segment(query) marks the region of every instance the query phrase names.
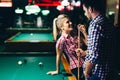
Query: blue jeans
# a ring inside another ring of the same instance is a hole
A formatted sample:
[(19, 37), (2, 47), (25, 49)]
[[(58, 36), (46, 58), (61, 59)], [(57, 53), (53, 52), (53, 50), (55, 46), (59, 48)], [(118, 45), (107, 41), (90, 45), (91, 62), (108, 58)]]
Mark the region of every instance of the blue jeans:
[(93, 74), (93, 76), (92, 74), (90, 78), (85, 78), (85, 80), (100, 80), (100, 78), (95, 74)]

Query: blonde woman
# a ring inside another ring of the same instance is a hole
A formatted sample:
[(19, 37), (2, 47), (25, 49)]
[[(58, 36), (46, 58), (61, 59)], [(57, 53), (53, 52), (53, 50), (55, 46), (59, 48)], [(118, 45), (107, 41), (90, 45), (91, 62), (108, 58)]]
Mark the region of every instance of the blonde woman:
[[(62, 33), (60, 33), (61, 35), (58, 39), (56, 43), (56, 70), (54, 71), (50, 71), (46, 74), (56, 75), (54, 74), (59, 74), (60, 72), (60, 62), (62, 54), (66, 54), (69, 60), (70, 68), (72, 73), (77, 77), (78, 73), (77, 75), (78, 63), (79, 63), (77, 59), (77, 54), (75, 53), (75, 49), (77, 49), (78, 45), (78, 39), (77, 35), (74, 31), (72, 25), (72, 23), (67, 15), (65, 16), (56, 18), (55, 24), (60, 31)], [(84, 72), (82, 70), (82, 64), (84, 60), (81, 58), (80, 63), (80, 71), (81, 71), (80, 73)], [(86, 44), (82, 42), (84, 42), (83, 38), (84, 40), (84, 38), (85, 37), (81, 38), (81, 47), (84, 45)], [(82, 78), (81, 76), (81, 80), (83, 80)], [(81, 75), (82, 77), (82, 74)]]

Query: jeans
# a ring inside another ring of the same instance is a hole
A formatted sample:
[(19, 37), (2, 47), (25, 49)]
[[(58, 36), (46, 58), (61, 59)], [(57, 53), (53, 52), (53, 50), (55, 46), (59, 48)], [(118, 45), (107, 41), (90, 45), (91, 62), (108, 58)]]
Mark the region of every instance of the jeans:
[(93, 74), (93, 76), (92, 74), (90, 78), (85, 78), (85, 80), (100, 80), (100, 79), (97, 75)]

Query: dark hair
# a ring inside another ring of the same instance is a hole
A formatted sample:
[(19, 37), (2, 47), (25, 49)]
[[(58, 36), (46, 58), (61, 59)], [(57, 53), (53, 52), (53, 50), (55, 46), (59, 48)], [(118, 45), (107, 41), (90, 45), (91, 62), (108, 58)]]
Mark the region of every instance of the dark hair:
[(106, 9), (106, 1), (104, 0), (80, 0), (82, 1), (82, 5), (83, 3), (87, 9), (88, 8), (90, 7), (101, 13), (105, 13)]

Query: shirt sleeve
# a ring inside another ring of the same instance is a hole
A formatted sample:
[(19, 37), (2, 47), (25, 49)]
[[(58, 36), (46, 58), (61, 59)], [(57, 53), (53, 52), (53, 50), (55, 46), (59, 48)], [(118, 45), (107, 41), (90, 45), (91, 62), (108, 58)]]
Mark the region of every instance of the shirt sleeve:
[(99, 41), (101, 33), (101, 26), (99, 25), (94, 24), (93, 26), (92, 24), (92, 27), (88, 37), (88, 45), (86, 59), (88, 61), (90, 61), (90, 63), (95, 64), (97, 62), (99, 54)]
[(56, 48), (61, 49), (63, 49), (64, 45), (64, 39), (63, 38), (59, 38), (57, 41), (56, 46)]

